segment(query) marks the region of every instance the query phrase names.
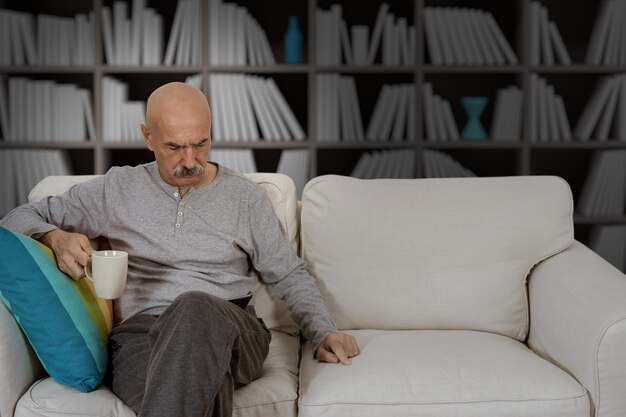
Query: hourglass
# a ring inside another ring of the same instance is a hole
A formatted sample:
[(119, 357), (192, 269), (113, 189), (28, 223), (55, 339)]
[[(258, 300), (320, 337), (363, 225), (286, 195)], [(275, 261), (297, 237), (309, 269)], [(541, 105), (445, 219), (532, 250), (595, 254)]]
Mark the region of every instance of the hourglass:
[(468, 120), (461, 134), (462, 138), (468, 140), (483, 140), (487, 138), (487, 134), (480, 121), (480, 117), (486, 106), (488, 100), (487, 97), (481, 96), (469, 96), (467, 97), (461, 97), (461, 104), (468, 116)]

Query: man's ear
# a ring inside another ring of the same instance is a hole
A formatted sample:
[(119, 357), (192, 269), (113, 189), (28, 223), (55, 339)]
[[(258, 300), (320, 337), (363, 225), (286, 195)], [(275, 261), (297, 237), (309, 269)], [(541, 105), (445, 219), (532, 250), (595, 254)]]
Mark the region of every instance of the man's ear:
[(150, 151), (154, 151), (153, 145), (152, 143), (152, 139), (149, 128), (145, 124), (141, 124), (141, 129), (144, 140), (147, 146)]

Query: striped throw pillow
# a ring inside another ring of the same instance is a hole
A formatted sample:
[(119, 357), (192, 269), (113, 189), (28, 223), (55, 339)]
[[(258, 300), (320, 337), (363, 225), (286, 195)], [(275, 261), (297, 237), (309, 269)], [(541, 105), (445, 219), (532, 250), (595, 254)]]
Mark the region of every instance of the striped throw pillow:
[(112, 313), (109, 303), (96, 297), (92, 282), (86, 279), (74, 281), (58, 269), (53, 252), (36, 240), (0, 227), (0, 297), (21, 327), (46, 370), (56, 381), (84, 392), (92, 391), (99, 386), (106, 372), (108, 357), (107, 347), (109, 334), (112, 326)]

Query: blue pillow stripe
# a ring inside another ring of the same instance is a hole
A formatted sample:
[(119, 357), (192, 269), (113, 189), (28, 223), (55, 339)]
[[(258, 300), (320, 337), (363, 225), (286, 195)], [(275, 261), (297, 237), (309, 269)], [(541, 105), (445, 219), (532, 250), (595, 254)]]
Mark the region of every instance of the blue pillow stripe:
[[(33, 261), (33, 251), (26, 250), (28, 245), (18, 235), (0, 227), (0, 262), (2, 269), (0, 276), (0, 290), (3, 299), (11, 300), (8, 306), (24, 331), (46, 370), (61, 383), (74, 387), (84, 392), (92, 391), (101, 383), (104, 373), (96, 372), (99, 368), (83, 337), (74, 325), (59, 326), (58, 323), (72, 323), (73, 321), (65, 307), (59, 300), (61, 296), (55, 292), (53, 286), (37, 263)], [(55, 268), (52, 272), (47, 271), (56, 286), (60, 280), (68, 280), (68, 278)], [(37, 331), (27, 331), (30, 329), (37, 329)], [(53, 263), (52, 259), (48, 257), (49, 262)], [(42, 249), (40, 253), (46, 254)]]
[[(96, 361), (96, 365), (100, 374), (104, 375), (106, 371), (107, 365), (106, 358), (108, 353), (105, 346), (100, 342), (100, 335), (98, 330), (92, 321), (89, 313), (79, 294), (74, 281), (58, 270), (56, 264), (46, 253), (42, 251), (37, 242), (23, 235), (16, 235), (40, 269), (43, 275), (48, 281), (52, 283), (51, 288), (56, 294), (75, 326), (82, 340), (90, 351), (93, 358), (100, 358), (104, 360)], [(64, 353), (71, 354), (76, 349), (71, 349)], [(64, 345), (61, 345), (61, 349), (67, 350)], [(32, 280), (30, 284), (35, 284)]]

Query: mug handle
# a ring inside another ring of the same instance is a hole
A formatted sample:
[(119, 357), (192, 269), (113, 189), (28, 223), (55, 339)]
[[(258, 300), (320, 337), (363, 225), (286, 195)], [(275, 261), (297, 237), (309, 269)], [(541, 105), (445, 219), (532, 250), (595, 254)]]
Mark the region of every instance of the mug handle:
[(89, 266), (84, 266), (84, 270), (85, 274), (86, 277), (93, 282), (94, 281), (92, 275), (91, 271), (91, 267)]

